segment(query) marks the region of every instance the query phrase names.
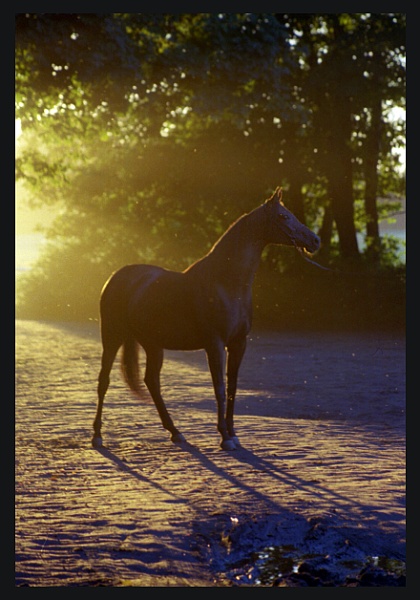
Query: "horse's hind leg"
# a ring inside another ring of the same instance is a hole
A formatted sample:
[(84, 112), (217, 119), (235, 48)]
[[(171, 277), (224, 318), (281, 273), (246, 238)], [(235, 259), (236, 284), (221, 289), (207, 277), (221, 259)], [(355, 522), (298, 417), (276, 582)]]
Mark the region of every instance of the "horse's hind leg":
[(144, 381), (152, 397), (158, 411), (163, 427), (171, 433), (171, 440), (175, 443), (180, 443), (185, 441), (184, 437), (174, 425), (172, 420), (167, 410), (161, 394), (160, 383), (160, 373), (163, 362), (163, 350), (160, 348), (144, 348), (146, 353), (146, 368)]
[(103, 351), (102, 355), (101, 368), (98, 379), (98, 386), (97, 390), (98, 396), (97, 410), (93, 426), (94, 430), (92, 441), (92, 445), (95, 447), (101, 447), (102, 445), (101, 429), (102, 423), (102, 417), (103, 401), (109, 385), (110, 379), (109, 377), (112, 366), (121, 343), (115, 341), (111, 342), (103, 339)]

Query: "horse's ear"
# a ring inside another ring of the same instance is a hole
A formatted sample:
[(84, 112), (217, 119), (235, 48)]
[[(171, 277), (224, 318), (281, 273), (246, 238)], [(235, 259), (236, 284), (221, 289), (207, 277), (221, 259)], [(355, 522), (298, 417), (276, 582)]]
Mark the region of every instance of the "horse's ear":
[(269, 202), (273, 203), (273, 204), (277, 202), (282, 203), (282, 188), (278, 186), (272, 196), (268, 199), (266, 200), (267, 204)]

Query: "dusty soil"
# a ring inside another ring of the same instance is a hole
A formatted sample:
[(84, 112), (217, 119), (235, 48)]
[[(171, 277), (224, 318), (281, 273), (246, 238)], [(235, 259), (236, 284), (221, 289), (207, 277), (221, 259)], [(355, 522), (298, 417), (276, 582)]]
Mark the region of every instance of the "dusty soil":
[(163, 390), (170, 412), (189, 443), (180, 448), (171, 443), (150, 399), (141, 403), (125, 388), (116, 363), (104, 409), (103, 450), (92, 449), (90, 439), (96, 403), (96, 385), (101, 351), (97, 324), (88, 325), (18, 321), (16, 331), (16, 586), (207, 586), (405, 586), (405, 338), (395, 333), (344, 334), (334, 333), (252, 333), (241, 371), (235, 423), (243, 447), (231, 453), (220, 450), (214, 399), (204, 354), (167, 352), (163, 372)]

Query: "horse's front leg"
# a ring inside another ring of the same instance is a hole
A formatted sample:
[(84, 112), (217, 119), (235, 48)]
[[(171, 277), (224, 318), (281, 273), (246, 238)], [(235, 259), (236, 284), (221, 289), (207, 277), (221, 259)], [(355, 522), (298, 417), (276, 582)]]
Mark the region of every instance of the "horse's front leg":
[(217, 403), (218, 425), (218, 430), (222, 437), (221, 448), (225, 450), (234, 450), (236, 447), (235, 442), (231, 439), (226, 422), (225, 414), (226, 398), (225, 372), (226, 360), (226, 352), (222, 342), (219, 341), (206, 349), (209, 367), (211, 374)]
[(234, 429), (234, 406), (237, 387), (238, 372), (243, 358), (246, 347), (246, 335), (236, 339), (233, 343), (229, 344), (228, 349), (227, 376), (227, 399), (226, 422), (228, 432), (237, 447), (241, 446)]

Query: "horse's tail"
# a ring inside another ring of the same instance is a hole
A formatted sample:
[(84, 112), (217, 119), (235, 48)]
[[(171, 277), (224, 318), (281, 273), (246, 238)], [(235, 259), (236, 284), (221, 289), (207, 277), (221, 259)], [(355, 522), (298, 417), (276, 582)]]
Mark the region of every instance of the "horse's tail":
[(123, 343), (123, 349), (121, 363), (121, 369), (125, 380), (131, 390), (139, 395), (143, 395), (144, 391), (144, 387), (140, 381), (139, 358), (139, 345), (133, 336), (128, 336)]

